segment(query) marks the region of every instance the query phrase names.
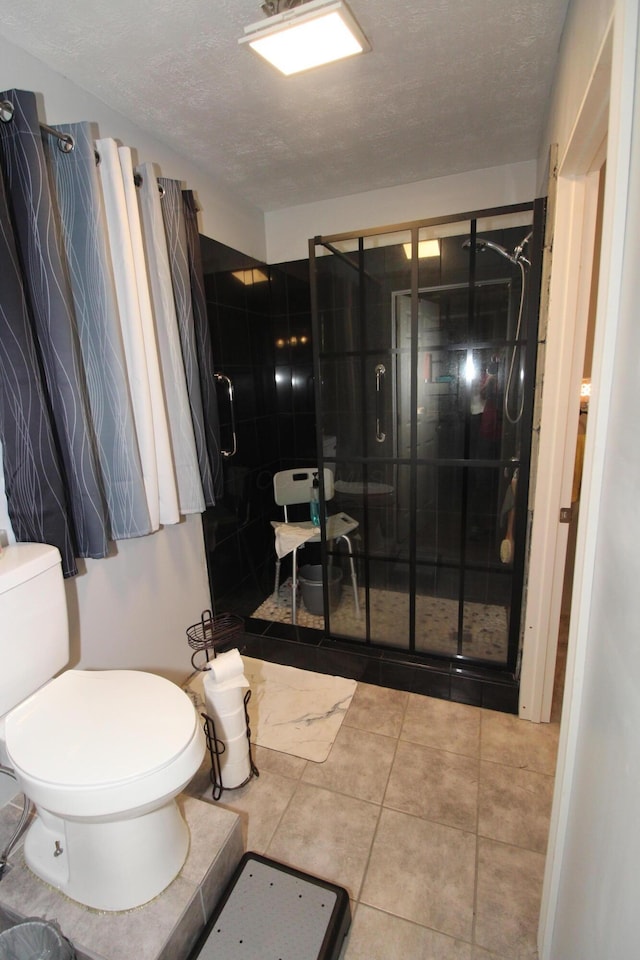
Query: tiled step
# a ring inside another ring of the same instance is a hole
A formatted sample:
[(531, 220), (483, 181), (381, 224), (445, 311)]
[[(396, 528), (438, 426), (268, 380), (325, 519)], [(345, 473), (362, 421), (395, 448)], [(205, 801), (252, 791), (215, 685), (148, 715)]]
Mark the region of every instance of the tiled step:
[[(21, 844), (14, 850), (0, 885), (0, 930), (26, 918), (38, 917), (54, 922), (75, 947), (78, 960), (178, 960), (185, 960), (212, 913), (244, 852), (240, 818), (237, 814), (183, 794), (177, 799), (191, 832), (190, 851), (181, 872), (165, 891), (148, 904), (130, 911), (115, 913), (99, 912), (75, 903), (34, 876), (24, 862)], [(8, 840), (19, 817), (20, 809), (12, 802), (0, 809), (0, 848)]]

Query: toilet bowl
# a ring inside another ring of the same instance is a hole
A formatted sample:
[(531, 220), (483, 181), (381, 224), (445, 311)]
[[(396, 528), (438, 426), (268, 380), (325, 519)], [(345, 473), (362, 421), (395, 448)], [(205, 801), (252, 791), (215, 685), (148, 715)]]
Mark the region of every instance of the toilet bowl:
[(198, 769), (205, 752), (204, 734), (190, 699), (178, 686), (159, 676), (135, 670), (84, 671), (71, 669), (47, 683), (6, 715), (4, 726), (5, 750), (23, 792), (36, 804), (38, 815), (27, 832), (24, 848), (26, 863), (36, 875), (80, 903), (101, 910), (127, 910), (147, 902), (163, 891), (179, 872), (188, 853), (189, 831), (174, 799)]

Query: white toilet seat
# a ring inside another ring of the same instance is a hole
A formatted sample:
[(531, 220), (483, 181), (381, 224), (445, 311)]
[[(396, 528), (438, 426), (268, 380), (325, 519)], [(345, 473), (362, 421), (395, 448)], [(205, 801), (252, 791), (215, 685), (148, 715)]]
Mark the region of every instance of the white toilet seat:
[(178, 792), (191, 778), (203, 754), (202, 732), (191, 700), (176, 684), (156, 675), (132, 670), (94, 671), (70, 670), (57, 677), (13, 710), (6, 718), (6, 745), (10, 760), (27, 793), (35, 803), (61, 816), (98, 818), (118, 816), (133, 808), (149, 809)]

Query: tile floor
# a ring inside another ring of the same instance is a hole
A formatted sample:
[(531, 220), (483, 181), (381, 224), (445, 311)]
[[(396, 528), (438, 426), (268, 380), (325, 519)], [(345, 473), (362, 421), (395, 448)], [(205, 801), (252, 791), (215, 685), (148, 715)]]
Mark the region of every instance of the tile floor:
[[(559, 729), (558, 723), (535, 725), (508, 714), (360, 682), (327, 761), (319, 764), (261, 748), (254, 750), (260, 775), (241, 790), (224, 792), (219, 804), (241, 814), (246, 848), (345, 886), (351, 896), (353, 923), (341, 960), (533, 960), (536, 956), (536, 934)], [(203, 767), (188, 789), (194, 796), (211, 799), (207, 768)]]

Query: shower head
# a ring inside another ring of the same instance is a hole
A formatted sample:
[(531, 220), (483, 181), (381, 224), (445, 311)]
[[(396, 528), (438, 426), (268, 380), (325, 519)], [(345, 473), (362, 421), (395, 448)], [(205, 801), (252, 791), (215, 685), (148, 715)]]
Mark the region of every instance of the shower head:
[[(491, 249), (514, 264), (518, 264), (518, 257), (509, 253), (505, 248), (489, 240), (478, 237), (476, 237), (475, 242), (476, 249), (480, 251)], [(461, 246), (465, 249), (469, 249), (472, 242), (470, 238), (466, 239)]]
[[(514, 249), (513, 255), (516, 261), (523, 259), (523, 252), (526, 245), (527, 245), (533, 234), (533, 231), (530, 231), (523, 239)], [(530, 261), (524, 261), (528, 263)]]

